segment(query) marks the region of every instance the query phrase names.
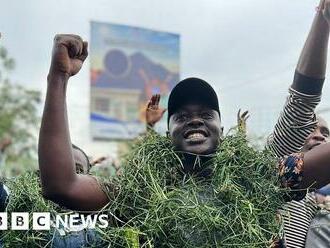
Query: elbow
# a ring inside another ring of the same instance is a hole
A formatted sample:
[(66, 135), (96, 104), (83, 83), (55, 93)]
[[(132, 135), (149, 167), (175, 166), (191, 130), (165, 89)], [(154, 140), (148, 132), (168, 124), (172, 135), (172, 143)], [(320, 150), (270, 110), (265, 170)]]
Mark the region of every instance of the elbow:
[(47, 184), (49, 185), (42, 185), (42, 192), (41, 192), (44, 199), (51, 201), (54, 203), (67, 208), (72, 209), (72, 205), (73, 203), (72, 199), (74, 199), (74, 191), (72, 191), (72, 184), (66, 184), (62, 185), (54, 184), (56, 185), (51, 185)]
[(44, 177), (43, 177), (41, 173), (41, 193), (44, 198), (53, 202), (57, 204), (64, 204), (62, 203), (66, 200), (65, 199), (69, 198), (70, 190), (72, 186), (73, 182), (69, 180), (60, 180), (56, 178)]
[(44, 187), (43, 185), (42, 190), (42, 196), (47, 200), (49, 200), (57, 204), (61, 205), (63, 204), (63, 200), (67, 198), (67, 192), (64, 190), (60, 188), (54, 187)]
[(43, 189), (42, 194), (44, 198), (44, 199), (48, 200), (60, 206), (62, 206), (71, 209), (71, 207), (70, 196), (67, 194), (69, 193), (61, 192), (57, 192), (48, 190), (44, 190)]
[(44, 188), (43, 186), (42, 191), (42, 196), (47, 200), (54, 201), (52, 202), (58, 203), (58, 199), (60, 199), (62, 197), (60, 192), (49, 188)]

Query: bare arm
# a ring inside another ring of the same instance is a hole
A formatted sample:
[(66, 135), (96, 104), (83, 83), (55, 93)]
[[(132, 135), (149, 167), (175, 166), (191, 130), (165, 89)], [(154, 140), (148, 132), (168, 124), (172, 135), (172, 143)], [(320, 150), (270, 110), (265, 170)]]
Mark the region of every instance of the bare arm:
[(290, 95), (276, 124), (273, 132), (268, 139), (267, 146), (279, 157), (297, 152), (301, 149), (307, 137), (316, 127), (316, 122), (314, 110), (318, 103), (319, 103), (325, 75), (329, 34), (328, 16), (329, 0), (320, 0), (319, 10), (316, 14), (311, 28), (297, 64), (294, 80), (290, 89)]
[(39, 145), (38, 149), (39, 159), (39, 165), (41, 176), (43, 195), (59, 204), (75, 210), (97, 210), (101, 208), (108, 202), (108, 198), (103, 192), (97, 182), (93, 177), (86, 175), (76, 175), (68, 125), (68, 120), (66, 104), (66, 91), (69, 78), (79, 72), (82, 65), (87, 56), (87, 42), (83, 42), (79, 36), (71, 35), (57, 35), (54, 40), (54, 44), (51, 65), (48, 77), (47, 93), (39, 137)]
[(321, 0), (310, 31), (307, 38), (300, 56), (296, 69), (296, 71), (306, 76), (319, 79), (325, 77), (326, 66), (328, 45), (329, 33), (329, 26), (325, 17), (326, 13), (325, 11), (330, 1), (325, 0)]
[(303, 189), (312, 186), (312, 188), (318, 189), (326, 185), (330, 182), (330, 143), (325, 143), (327, 144), (320, 145), (309, 151), (304, 154), (303, 178), (302, 183), (301, 181), (300, 188)]

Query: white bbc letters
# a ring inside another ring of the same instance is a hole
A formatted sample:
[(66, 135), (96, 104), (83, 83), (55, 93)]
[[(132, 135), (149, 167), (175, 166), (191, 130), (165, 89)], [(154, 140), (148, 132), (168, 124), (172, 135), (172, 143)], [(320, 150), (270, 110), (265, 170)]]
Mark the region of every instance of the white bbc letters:
[(5, 212), (0, 212), (0, 230), (7, 230), (8, 228), (8, 224), (7, 220), (8, 214)]
[(50, 230), (50, 213), (48, 212), (37, 212), (33, 213), (33, 230)]
[(11, 215), (11, 229), (14, 230), (28, 230), (29, 228), (29, 213), (23, 212), (12, 212)]

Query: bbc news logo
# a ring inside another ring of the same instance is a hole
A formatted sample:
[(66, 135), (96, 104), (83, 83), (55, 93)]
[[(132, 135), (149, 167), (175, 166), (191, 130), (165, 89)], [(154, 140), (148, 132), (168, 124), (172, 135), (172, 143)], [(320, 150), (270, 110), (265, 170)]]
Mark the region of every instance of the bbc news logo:
[[(53, 216), (48, 212), (37, 212), (30, 214), (26, 212), (12, 212), (10, 215), (6, 212), (0, 212), (0, 230), (29, 230), (32, 226), (32, 230), (48, 230), (52, 227), (59, 229), (65, 228), (66, 229), (80, 229), (84, 228), (88, 229), (103, 228), (107, 228), (109, 225), (109, 216), (105, 214), (84, 215), (76, 213), (66, 214), (60, 214)], [(30, 217), (32, 217), (32, 225), (31, 227)], [(8, 218), (10, 218), (10, 225), (9, 227)]]

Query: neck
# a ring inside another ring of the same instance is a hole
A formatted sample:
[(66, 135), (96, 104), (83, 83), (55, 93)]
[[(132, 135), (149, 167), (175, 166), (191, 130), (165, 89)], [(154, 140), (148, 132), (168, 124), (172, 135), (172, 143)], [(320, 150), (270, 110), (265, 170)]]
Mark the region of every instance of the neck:
[(213, 171), (211, 165), (211, 163), (208, 163), (212, 157), (208, 156), (198, 155), (188, 154), (184, 154), (183, 167), (183, 169), (184, 173), (198, 175), (196, 176), (206, 178), (210, 177)]

